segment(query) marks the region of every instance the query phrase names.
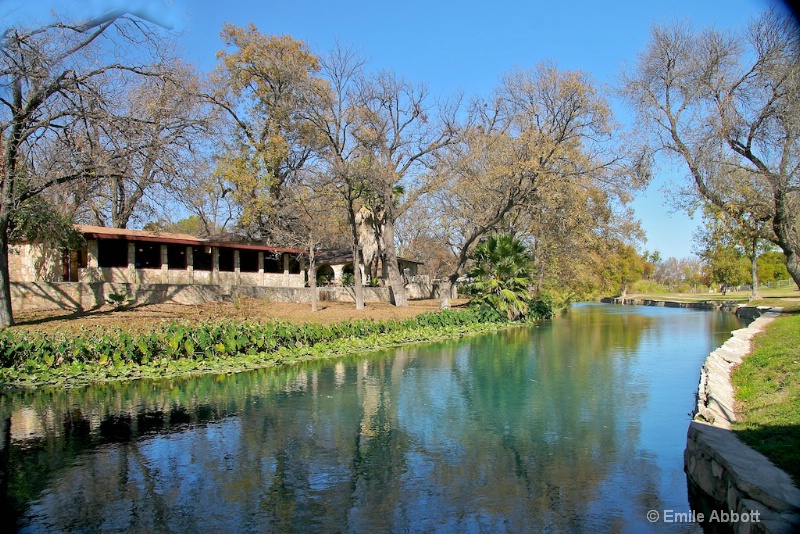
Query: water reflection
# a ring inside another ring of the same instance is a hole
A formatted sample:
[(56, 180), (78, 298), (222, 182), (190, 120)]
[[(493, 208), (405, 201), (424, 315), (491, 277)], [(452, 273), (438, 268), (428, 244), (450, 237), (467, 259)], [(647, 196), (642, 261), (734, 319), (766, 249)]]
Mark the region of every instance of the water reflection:
[(583, 306), (547, 325), (454, 342), (406, 348), (339, 361), (188, 380), (150, 381), (107, 385), (66, 392), (39, 392), (0, 397), (3, 443), (0, 459), (3, 508), (3, 530), (48, 531), (52, 530), (291, 531), (606, 531), (647, 529), (646, 509), (687, 508), (681, 456), (699, 366), (708, 352), (738, 326), (731, 315), (683, 310)]

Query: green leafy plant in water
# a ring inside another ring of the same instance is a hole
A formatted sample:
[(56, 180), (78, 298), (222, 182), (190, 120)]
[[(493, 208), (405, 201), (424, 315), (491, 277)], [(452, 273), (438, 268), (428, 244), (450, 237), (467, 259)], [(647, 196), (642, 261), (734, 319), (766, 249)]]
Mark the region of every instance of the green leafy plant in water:
[(189, 325), (177, 322), (159, 326), (148, 332), (133, 333), (117, 328), (103, 330), (90, 328), (82, 328), (68, 334), (63, 332), (9, 331), (0, 332), (0, 381), (30, 386), (39, 383), (62, 383), (66, 380), (87, 381), (117, 379), (144, 375), (157, 376), (212, 369), (215, 365), (229, 370), (237, 365), (249, 367), (322, 355), (340, 354), (421, 340), (460, 335), (467, 331), (486, 331), (485, 323), (502, 319), (496, 315), (489, 317), (481, 314), (478, 309), (426, 313), (403, 321), (352, 320), (332, 325), (219, 321)]

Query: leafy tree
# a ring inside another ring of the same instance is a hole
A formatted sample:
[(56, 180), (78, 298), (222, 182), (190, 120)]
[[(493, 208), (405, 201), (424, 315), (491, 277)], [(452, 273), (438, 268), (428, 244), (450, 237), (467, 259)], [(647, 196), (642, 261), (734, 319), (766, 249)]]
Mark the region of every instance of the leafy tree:
[(643, 277), (648, 280), (652, 279), (655, 273), (657, 266), (661, 260), (661, 254), (657, 249), (652, 252), (645, 250), (642, 256), (644, 262), (644, 266)]
[(619, 242), (616, 247), (609, 251), (609, 256), (606, 266), (605, 276), (606, 280), (614, 286), (614, 290), (618, 291), (620, 295), (624, 297), (627, 293), (628, 287), (633, 283), (641, 279), (644, 271), (644, 262), (633, 246)]
[(480, 307), (486, 307), (511, 320), (523, 319), (533, 298), (529, 288), (533, 282), (531, 275), (531, 260), (523, 243), (508, 233), (501, 234), (493, 234), (480, 242), (471, 256), (474, 265), (468, 275), (473, 281), (470, 286), (469, 291), (475, 295), (470, 304)]
[(760, 255), (757, 261), (759, 278), (762, 282), (767, 283), (784, 280), (789, 280), (790, 277), (786, 268), (784, 255), (777, 251), (767, 251)]
[(325, 90), (323, 82), (316, 77), (320, 67), (319, 60), (304, 43), (287, 36), (265, 36), (252, 24), (245, 29), (227, 23), (220, 34), (228, 50), (218, 52), (219, 65), (215, 73), (216, 92), (209, 98), (230, 117), (233, 137), (218, 160), (217, 174), (225, 179), (240, 208), (240, 226), (249, 236), (270, 240), (274, 228), (291, 228), (289, 222), (282, 220), (287, 212), (282, 212), (284, 188), (293, 182), (318, 145), (316, 129), (306, 119), (305, 107), (313, 100), (315, 95)]
[(733, 286), (737, 286), (747, 282), (748, 278), (747, 259), (741, 252), (734, 247), (728, 246), (719, 246), (707, 252), (705, 259), (709, 264), (708, 271), (711, 281), (721, 284), (724, 287)]
[(143, 229), (148, 231), (186, 234), (201, 237), (208, 237), (214, 235), (218, 235), (222, 233), (222, 229), (212, 229), (209, 231), (204, 221), (197, 215), (191, 215), (173, 223), (164, 220), (152, 221), (144, 225)]
[[(505, 76), (491, 99), (478, 102), (459, 141), (443, 154), (436, 169), (443, 183), (436, 195), (440, 207), (433, 221), (440, 234), (455, 255), (454, 268), (447, 278), (452, 284), (460, 276), (474, 247), (484, 236), (513, 224), (516, 231), (530, 235), (534, 241), (537, 270), (543, 275), (559, 276), (557, 267), (568, 265), (570, 261), (559, 262), (559, 257), (600, 255), (601, 243), (616, 233), (610, 206), (618, 201), (624, 203), (628, 193), (646, 175), (647, 163), (637, 157), (634, 143), (621, 144), (607, 102), (584, 73), (559, 70), (555, 65), (543, 64), (532, 70), (512, 72)], [(582, 275), (591, 277), (590, 267)]]
[(712, 29), (697, 33), (683, 24), (655, 27), (648, 47), (641, 53), (634, 68), (623, 75), (623, 94), (636, 111), (640, 124), (648, 134), (653, 151), (665, 152), (685, 162), (691, 179), (691, 195), (709, 203), (728, 215), (740, 226), (775, 244), (785, 253), (788, 272), (800, 287), (800, 180), (800, 30), (792, 18), (773, 9), (752, 23), (746, 31), (728, 34)]
[[(705, 225), (695, 233), (694, 237), (697, 244), (699, 253), (711, 267), (710, 273), (714, 281), (728, 285), (739, 285), (749, 281), (751, 284), (751, 300), (758, 297), (759, 276), (757, 258), (769, 248), (768, 242), (759, 237), (758, 224), (752, 221), (746, 226), (738, 224), (726, 213), (711, 205), (705, 205), (704, 210)], [(749, 262), (750, 279), (746, 276), (742, 277), (742, 268), (746, 271)], [(742, 263), (744, 268), (735, 264)]]
[(13, 242), (23, 239), (36, 243), (44, 243), (58, 249), (64, 248), (77, 249), (83, 242), (83, 235), (76, 230), (71, 220), (51, 205), (43, 195), (38, 195), (23, 202), (15, 212), (9, 224), (9, 241)]

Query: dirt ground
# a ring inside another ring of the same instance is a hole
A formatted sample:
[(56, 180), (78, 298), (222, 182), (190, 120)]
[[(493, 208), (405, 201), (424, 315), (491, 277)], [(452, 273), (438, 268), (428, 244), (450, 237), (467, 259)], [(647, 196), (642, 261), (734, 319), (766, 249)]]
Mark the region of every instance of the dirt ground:
[[(403, 319), (413, 317), (421, 313), (440, 309), (438, 299), (410, 301), (408, 308), (398, 308), (388, 303), (366, 303), (365, 310), (357, 311), (353, 303), (319, 302), (319, 310), (313, 314), (308, 303), (267, 302), (255, 299), (243, 298), (236, 302), (217, 302), (194, 305), (185, 305), (169, 303), (137, 306), (122, 310), (117, 310), (108, 305), (88, 312), (76, 312), (60, 310), (15, 313), (16, 325), (11, 330), (68, 330), (91, 326), (123, 327), (132, 331), (143, 329), (156, 324), (181, 320), (195, 322), (213, 319), (261, 320), (280, 319), (295, 323), (313, 323), (328, 324), (346, 320), (371, 318), (376, 320)], [(463, 299), (450, 301), (452, 307), (464, 307), (468, 301)]]

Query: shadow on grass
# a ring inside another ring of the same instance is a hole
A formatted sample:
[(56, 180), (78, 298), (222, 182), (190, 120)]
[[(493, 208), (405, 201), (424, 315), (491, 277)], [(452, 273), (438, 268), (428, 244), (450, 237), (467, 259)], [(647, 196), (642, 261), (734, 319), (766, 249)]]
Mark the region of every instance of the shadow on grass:
[(53, 322), (76, 320), (81, 318), (109, 316), (115, 313), (134, 310), (146, 307), (151, 303), (141, 303), (143, 304), (131, 305), (116, 309), (112, 308), (102, 309), (102, 305), (86, 310), (75, 310), (69, 313), (60, 314), (30, 319), (24, 319), (16, 320), (14, 326), (32, 326), (45, 324)]
[(775, 465), (783, 470), (792, 477), (795, 485), (800, 489), (800, 425), (780, 425), (772, 426), (750, 425), (746, 428), (734, 429), (735, 434), (745, 443), (771, 460)]

